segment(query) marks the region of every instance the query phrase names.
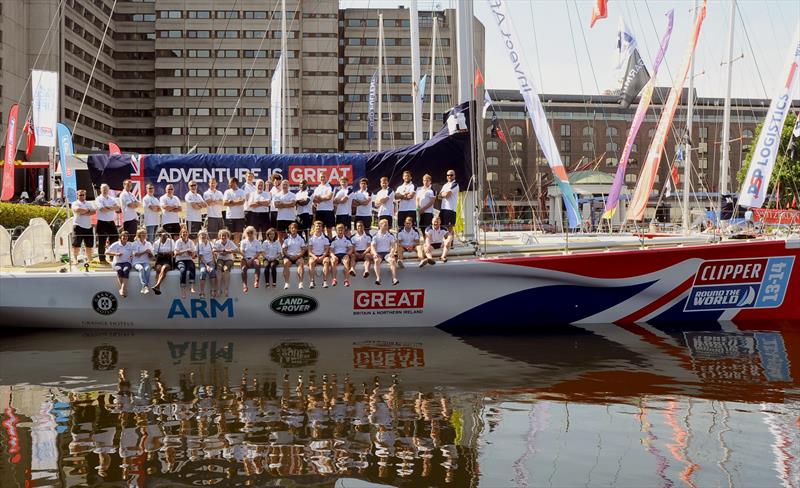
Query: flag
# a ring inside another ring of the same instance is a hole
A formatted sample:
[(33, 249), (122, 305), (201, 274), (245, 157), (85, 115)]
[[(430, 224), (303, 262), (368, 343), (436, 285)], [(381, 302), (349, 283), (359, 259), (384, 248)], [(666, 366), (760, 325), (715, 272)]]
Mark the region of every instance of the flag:
[(481, 71), (479, 67), (476, 67), (476, 69), (474, 81), (474, 96), (478, 97), (477, 96), (477, 93), (480, 86), (484, 84), (484, 78)]
[(35, 131), (34, 131), (31, 119), (28, 119), (23, 129), (23, 133), (26, 134), (26, 149), (25, 153), (27, 161), (30, 160), (31, 154), (35, 146)]
[(372, 140), (374, 136), (375, 120), (375, 113), (377, 101), (377, 93), (378, 71), (376, 70), (372, 75), (369, 88), (368, 103), (368, 142)]
[(284, 60), (282, 54), (279, 59), (272, 77), (271, 84), (271, 142), (272, 154), (280, 154), (283, 150), (281, 142), (282, 138), (282, 126), (282, 107), (283, 75)]
[(593, 9), (591, 19), (590, 28), (593, 27), (597, 20), (607, 18), (608, 12), (607, 8), (607, 4), (608, 0), (596, 0), (596, 4)]
[(797, 207), (797, 199), (796, 195), (792, 198), (791, 208), (796, 209)]
[(509, 0), (487, 0), (488, 6), (498, 28), (497, 33), (502, 47), (505, 51), (507, 59), (511, 62), (519, 88), (540, 148), (546, 159), (554, 177), (554, 182), (559, 190), (564, 201), (570, 229), (580, 226), (581, 216), (576, 197), (569, 180), (568, 175), (546, 116), (532, 72), (524, 61), (526, 57), (522, 51), (524, 45), (521, 41), (517, 31), (513, 25), (513, 20), (506, 5)]
[(620, 80), (621, 85), (620, 92), (620, 102), (623, 108), (629, 107), (631, 103), (647, 84), (650, 79), (650, 76), (638, 51), (636, 39), (622, 18), (620, 18), (617, 45), (617, 58), (616, 69), (621, 73)]
[(672, 196), (672, 189), (671, 180), (667, 179), (665, 183), (665, 196), (668, 198)]
[(635, 190), (630, 202), (629, 210), (627, 216), (629, 220), (641, 220), (644, 216), (645, 209), (654, 185), (658, 167), (663, 153), (666, 140), (682, 91), (694, 53), (700, 33), (706, 14), (706, 1), (704, 0), (696, 18), (681, 68), (676, 77), (658, 123), (655, 134), (652, 140)]
[(484, 90), (484, 100), (483, 113), (482, 118), (486, 119), (486, 116), (488, 109), (492, 106), (493, 102), (491, 98), (488, 90)]
[(677, 190), (679, 182), (679, 174), (677, 161), (673, 164), (671, 172), (672, 183), (673, 182), (676, 189)]
[(14, 197), (15, 190), (14, 164), (16, 153), (17, 140), (16, 137), (16, 131), (19, 109), (18, 104), (13, 104), (10, 109), (6, 136), (4, 158), (3, 182), (2, 191), (0, 195), (0, 200), (7, 201)]
[(70, 203), (77, 199), (77, 185), (75, 172), (68, 164), (68, 159), (74, 152), (72, 135), (68, 127), (63, 124), (59, 123), (56, 125), (59, 145), (59, 155), (62, 177), (63, 194), (66, 202)]
[(419, 95), (419, 101), (421, 107), (424, 103), (424, 100), (427, 81), (427, 74), (424, 74), (420, 80), (418, 85), (419, 89), (418, 91)]
[(501, 128), (497, 127), (496, 132), (497, 136), (503, 143), (508, 144), (507, 139), (504, 133)]
[(664, 57), (670, 41), (674, 17), (674, 10), (669, 10), (666, 14), (668, 21), (668, 26), (661, 39), (659, 50), (656, 55), (653, 65), (653, 75), (643, 91), (634, 116), (617, 169), (611, 190), (607, 199), (603, 216), (604, 219), (611, 219), (616, 211), (621, 191), (624, 184), (627, 165), (634, 142), (649, 107), (655, 85), (657, 72)]
[(119, 147), (116, 143), (109, 141), (108, 144), (109, 150), (109, 154), (112, 155), (117, 154), (121, 154), (121, 151)]
[(31, 76), (32, 100), (32, 111), (35, 139), (38, 145), (48, 147), (56, 147), (57, 132), (56, 127), (58, 116), (58, 96), (59, 92), (58, 79), (58, 73), (50, 71), (32, 70)]

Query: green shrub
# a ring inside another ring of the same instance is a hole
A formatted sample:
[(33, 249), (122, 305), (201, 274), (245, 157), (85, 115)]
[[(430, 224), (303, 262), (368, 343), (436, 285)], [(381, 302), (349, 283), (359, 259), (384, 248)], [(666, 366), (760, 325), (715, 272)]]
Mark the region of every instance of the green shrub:
[(56, 219), (61, 222), (65, 221), (69, 216), (65, 208), (50, 207), (27, 204), (5, 203), (0, 203), (0, 224), (7, 229), (12, 229), (18, 226), (27, 227), (32, 218), (40, 217), (50, 223)]

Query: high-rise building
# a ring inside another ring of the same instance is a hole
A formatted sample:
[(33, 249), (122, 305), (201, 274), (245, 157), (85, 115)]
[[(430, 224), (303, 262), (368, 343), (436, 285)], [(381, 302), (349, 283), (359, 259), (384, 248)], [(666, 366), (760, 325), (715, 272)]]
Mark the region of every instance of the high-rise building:
[[(60, 120), (73, 129), (76, 151), (106, 150), (108, 141), (115, 141), (125, 151), (143, 153), (219, 152), (224, 153), (270, 153), (270, 82), (281, 53), (282, 17), (281, 2), (263, 0), (117, 0), (29, 0), (12, 10), (6, 6), (0, 14), (2, 40), (0, 90), (4, 115), (12, 103), (21, 102), (21, 118), (30, 108), (30, 86), (25, 86), (31, 69), (58, 70), (61, 84)], [(377, 69), (379, 12), (384, 17), (383, 148), (401, 146), (413, 143), (410, 22), (408, 9), (340, 9), (338, 0), (286, 0), (287, 47), (286, 152), (330, 152), (375, 150), (376, 143), (367, 141), (367, 104), (371, 76)], [(441, 114), (457, 102), (457, 71), (455, 11), (419, 11), (421, 75), (429, 74), (423, 108), (423, 128), (427, 138), (430, 102), (434, 102), (434, 131), (441, 125)], [(475, 20), (475, 61), (483, 67), (483, 26)], [(431, 58), (433, 21), (437, 22), (436, 54)], [(430, 80), (432, 61), (436, 69), (435, 79)]]

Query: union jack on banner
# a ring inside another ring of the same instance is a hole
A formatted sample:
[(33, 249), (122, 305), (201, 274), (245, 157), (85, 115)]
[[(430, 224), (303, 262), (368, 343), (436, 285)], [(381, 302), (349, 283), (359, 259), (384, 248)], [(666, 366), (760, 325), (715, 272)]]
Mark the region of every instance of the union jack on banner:
[(139, 199), (143, 198), (144, 193), (143, 189), (144, 183), (144, 173), (143, 168), (145, 155), (131, 155), (131, 176), (130, 178), (133, 184), (132, 192), (135, 197)]

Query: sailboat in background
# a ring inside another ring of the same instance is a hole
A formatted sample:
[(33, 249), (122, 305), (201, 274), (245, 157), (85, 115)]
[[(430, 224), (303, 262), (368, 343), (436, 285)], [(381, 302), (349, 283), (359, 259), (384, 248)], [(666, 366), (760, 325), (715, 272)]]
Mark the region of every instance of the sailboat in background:
[[(403, 269), (398, 286), (387, 286), (364, 279), (354, 280), (352, 288), (336, 287), (298, 292), (270, 290), (246, 294), (234, 288), (229, 298), (180, 298), (169, 296), (136, 295), (124, 298), (115, 294), (113, 272), (70, 274), (13, 272), (0, 274), (0, 320), (6, 325), (85, 328), (100, 327), (206, 329), (229, 328), (322, 328), (439, 327), (451, 330), (481, 330), (512, 312), (514, 323), (523, 331), (540, 326), (575, 324), (641, 323), (682, 325), (715, 322), (758, 325), (764, 321), (777, 322), (800, 321), (800, 238), (763, 238), (748, 242), (724, 241), (712, 244), (685, 238), (646, 247), (633, 235), (637, 249), (614, 249), (612, 245), (583, 252), (564, 235), (555, 252), (542, 253), (542, 246), (518, 246), (516, 251), (528, 250), (530, 254), (509, 254), (510, 248), (484, 246), (482, 258), (475, 255), (475, 249), (460, 249), (462, 257), (430, 267)], [(475, 148), (477, 139), (471, 40), (472, 2), (458, 2), (459, 105), (445, 115), (445, 125), (432, 139), (404, 148), (368, 154), (194, 155), (142, 155), (143, 172), (176, 167), (199, 170), (223, 161), (281, 160), (301, 167), (366, 168), (385, 175), (408, 168), (448, 147), (463, 155), (465, 147)], [(487, 0), (498, 35), (502, 39), (541, 144), (562, 194), (571, 221), (579, 218), (575, 197), (549, 127), (507, 7), (508, 0)], [(659, 125), (661, 135), (653, 145), (649, 164), (658, 164), (668, 123)], [(482, 171), (476, 151), (469, 151), (470, 161), (449, 160), (444, 163)], [(690, 65), (686, 63), (668, 104), (672, 114)], [(694, 50), (703, 16), (699, 13), (689, 47)], [(170, 275), (161, 288), (178, 290), (178, 276)], [(47, 307), (42, 307), (42, 297), (47, 297)]]

